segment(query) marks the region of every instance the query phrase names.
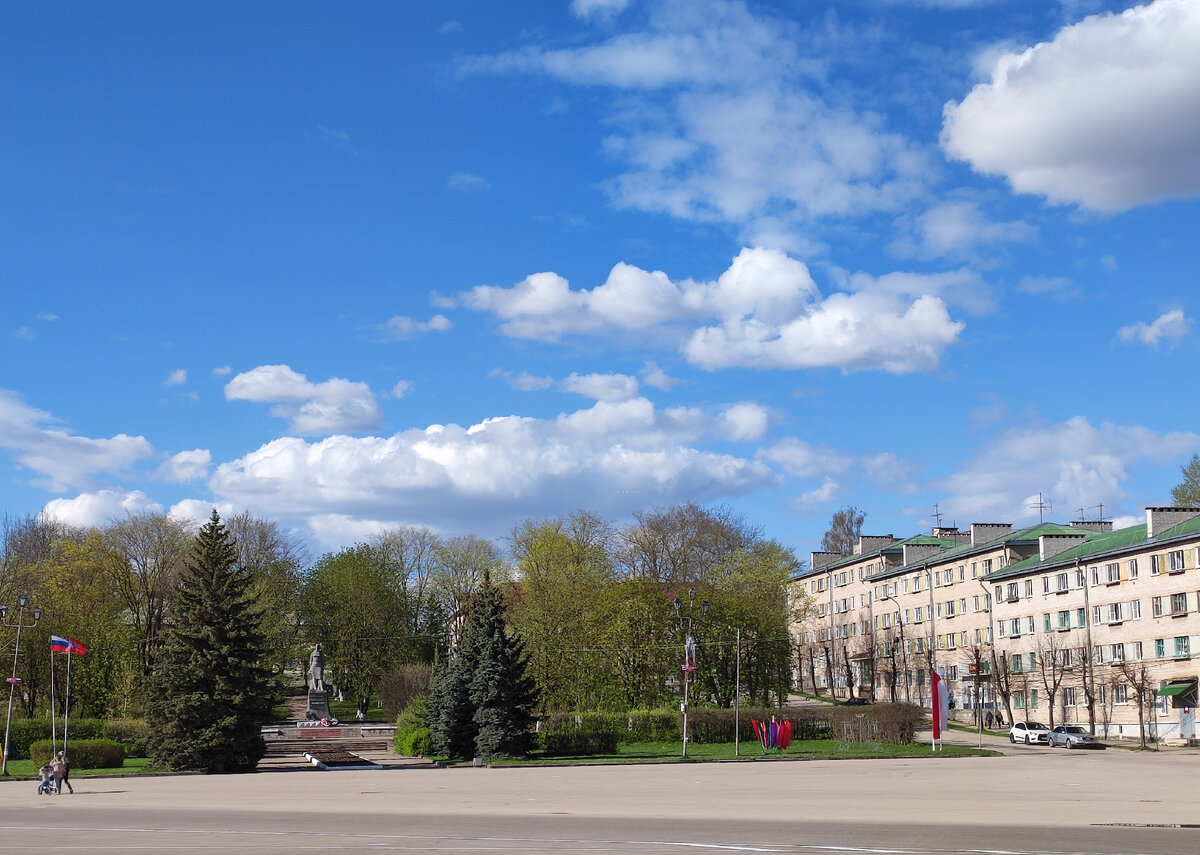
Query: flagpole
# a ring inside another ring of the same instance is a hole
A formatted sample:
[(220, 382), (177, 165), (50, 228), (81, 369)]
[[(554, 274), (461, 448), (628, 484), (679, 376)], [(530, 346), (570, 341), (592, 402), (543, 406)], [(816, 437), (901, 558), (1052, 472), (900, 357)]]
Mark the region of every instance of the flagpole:
[(57, 750), (56, 745), (56, 721), (57, 717), (55, 687), (54, 651), (52, 647), (51, 652), (51, 712), (52, 734), (52, 756), (54, 756)]
[(70, 682), (72, 653), (68, 650), (67, 655), (68, 661), (66, 687), (64, 718), (64, 747), (63, 749), (64, 757), (69, 757), (67, 749), (69, 722), (70, 698)]

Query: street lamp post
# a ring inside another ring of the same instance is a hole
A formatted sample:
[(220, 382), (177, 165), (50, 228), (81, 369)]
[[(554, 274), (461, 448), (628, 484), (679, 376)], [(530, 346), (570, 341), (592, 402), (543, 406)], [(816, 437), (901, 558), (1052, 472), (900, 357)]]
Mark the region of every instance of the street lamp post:
[(32, 609), (33, 622), (29, 624), (24, 624), (23, 617), (29, 598), (26, 593), (21, 593), (17, 599), (19, 609), (16, 624), (7, 622), (8, 605), (0, 605), (0, 622), (7, 627), (16, 628), (12, 674), (7, 681), (10, 686), (10, 695), (8, 703), (4, 743), (3, 758), (0, 762), (0, 775), (7, 775), (7, 761), (9, 757), (10, 733), (15, 690), (16, 685), (21, 682), (17, 675), (18, 658), (20, 653), (20, 640), (23, 627), (35, 627), (42, 615), (42, 610), (39, 606)]
[[(692, 632), (696, 591), (692, 587), (688, 591), (688, 610), (686, 616), (682, 610), (682, 602), (677, 596), (673, 603), (681, 628), (686, 624), (683, 673), (684, 687), (684, 699), (681, 705), (683, 719), (682, 728), (682, 756), (687, 757), (688, 737), (688, 716), (690, 696), (690, 676), (695, 669), (696, 651), (696, 643)], [(709, 601), (701, 601), (702, 616), (706, 615), (709, 607)]]

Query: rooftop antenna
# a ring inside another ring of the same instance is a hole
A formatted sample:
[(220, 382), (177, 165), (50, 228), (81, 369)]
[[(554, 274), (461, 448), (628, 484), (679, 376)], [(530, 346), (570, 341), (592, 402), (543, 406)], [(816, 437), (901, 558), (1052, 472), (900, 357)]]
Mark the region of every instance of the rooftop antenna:
[(1044, 522), (1043, 512), (1046, 510), (1052, 510), (1052, 504), (1043, 500), (1043, 495), (1041, 491), (1038, 492), (1038, 502), (1030, 506), (1030, 508), (1039, 510), (1039, 523)]
[(935, 503), (934, 507), (934, 511), (932, 515), (935, 522), (935, 528), (941, 528), (941, 520), (943, 515), (940, 511), (939, 504)]

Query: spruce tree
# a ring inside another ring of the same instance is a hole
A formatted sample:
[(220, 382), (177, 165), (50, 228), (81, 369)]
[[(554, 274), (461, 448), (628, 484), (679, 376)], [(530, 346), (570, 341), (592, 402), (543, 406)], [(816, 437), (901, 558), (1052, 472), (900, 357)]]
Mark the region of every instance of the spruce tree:
[(266, 751), (260, 727), (269, 720), (278, 685), (270, 668), (263, 663), (266, 647), (261, 627), (263, 615), (253, 593), (251, 575), (238, 564), (235, 544), (214, 508), (211, 519), (201, 528), (168, 610), (165, 643), (150, 680), (146, 717), (151, 730), (150, 753), (156, 764), (170, 769), (220, 773), (252, 770)]
[(527, 753), (532, 743), (532, 712), (536, 698), (534, 683), (527, 673), (527, 661), (521, 641), (508, 632), (502, 595), (485, 573), (483, 589), (476, 597), (465, 620), (461, 637), (450, 661), (436, 676), (429, 700), (429, 720), (435, 751), (458, 760), (471, 757), (520, 756)]
[(487, 584), (474, 616), (477, 632), (476, 665), (470, 689), (470, 700), (475, 709), (474, 721), (478, 728), (475, 740), (476, 753), (483, 757), (509, 756), (517, 757), (526, 755), (532, 746), (531, 728), (536, 697), (535, 685), (527, 672), (527, 660), (521, 639), (509, 633), (506, 625), (504, 604), (499, 590)]

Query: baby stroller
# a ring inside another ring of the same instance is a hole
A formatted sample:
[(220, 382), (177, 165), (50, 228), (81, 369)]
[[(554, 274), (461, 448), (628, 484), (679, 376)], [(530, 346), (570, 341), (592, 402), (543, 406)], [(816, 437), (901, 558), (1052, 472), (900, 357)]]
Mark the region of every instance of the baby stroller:
[(39, 795), (46, 794), (55, 794), (54, 780), (52, 768), (48, 762), (39, 769), (39, 783), (37, 792)]

